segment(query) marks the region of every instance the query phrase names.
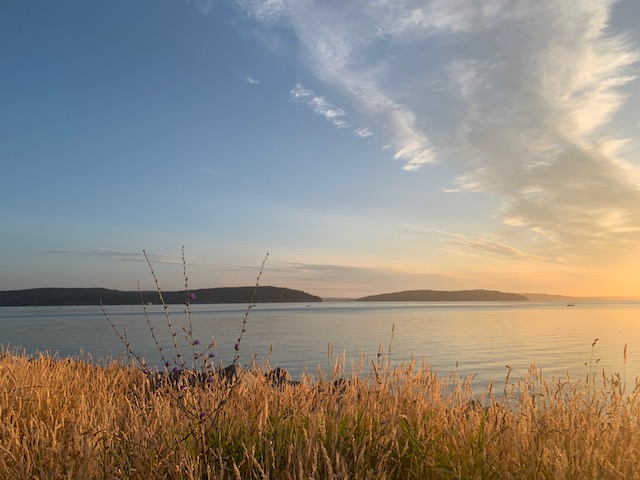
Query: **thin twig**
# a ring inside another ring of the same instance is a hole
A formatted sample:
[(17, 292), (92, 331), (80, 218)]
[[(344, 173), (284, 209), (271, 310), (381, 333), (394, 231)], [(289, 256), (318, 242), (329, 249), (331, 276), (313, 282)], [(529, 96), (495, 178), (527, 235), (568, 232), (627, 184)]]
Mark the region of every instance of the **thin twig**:
[(168, 306), (165, 301), (157, 278), (154, 271), (151, 263), (145, 250), (143, 250), (144, 257), (148, 265), (156, 286), (156, 290), (159, 296), (164, 312), (167, 323), (172, 337), (177, 358), (176, 364), (180, 366), (181, 370), (185, 368), (185, 362), (182, 356), (180, 348), (177, 339), (177, 337), (172, 325), (169, 312), (168, 310)]
[(246, 330), (247, 319), (251, 309), (255, 306), (254, 301), (259, 285), (260, 281), (269, 253), (267, 253), (262, 263), (261, 267), (257, 276), (255, 285), (246, 311), (243, 319), (242, 328), (240, 334), (234, 347), (236, 352), (234, 357), (233, 364), (237, 364), (240, 355), (239, 351), (242, 338)]
[(138, 280), (137, 284), (137, 288), (140, 296), (141, 303), (146, 320), (150, 330), (151, 335), (155, 343), (156, 347), (165, 366), (165, 368), (169, 366), (169, 362), (166, 359), (163, 352), (163, 348), (158, 341), (155, 335), (154, 328), (149, 318), (145, 302), (142, 291), (140, 287), (140, 283)]
[[(235, 368), (239, 359), (239, 351), (240, 345), (243, 335), (246, 330), (246, 325), (249, 313), (254, 304), (255, 297), (259, 284), (269, 253), (267, 253), (263, 261), (256, 279), (256, 283), (253, 290), (251, 298), (243, 319), (242, 329), (235, 346), (236, 353), (232, 364), (234, 367), (234, 373), (236, 373)], [(235, 389), (240, 383), (241, 376), (247, 372), (241, 372), (240, 377), (235, 379), (229, 386), (225, 394), (213, 411), (203, 417), (202, 422), (211, 420), (214, 424), (216, 422), (219, 414), (226, 403), (231, 396)]]
[(188, 278), (186, 270), (185, 250), (183, 244), (182, 249), (182, 257), (181, 255), (183, 270), (183, 275), (186, 299), (185, 302), (186, 309), (185, 310), (188, 322), (188, 331), (183, 328), (188, 337), (188, 340), (191, 345), (192, 349), (193, 357), (193, 363), (192, 368), (196, 371), (196, 366), (197, 360), (199, 356), (196, 351), (196, 342), (193, 336), (193, 331), (191, 311), (191, 301), (189, 288), (188, 283)]
[(131, 348), (130, 344), (124, 335), (123, 336), (111, 320), (106, 311), (103, 304), (102, 299), (100, 299), (99, 305), (106, 319), (116, 334), (124, 345), (128, 354), (132, 356), (136, 359), (143, 369), (145, 373), (149, 373), (146, 362), (143, 358), (136, 354)]

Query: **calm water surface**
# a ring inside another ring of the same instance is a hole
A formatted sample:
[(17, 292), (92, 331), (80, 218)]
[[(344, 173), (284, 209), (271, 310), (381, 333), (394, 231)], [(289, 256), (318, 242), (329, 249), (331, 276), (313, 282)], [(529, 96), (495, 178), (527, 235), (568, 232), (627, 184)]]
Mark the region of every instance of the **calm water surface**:
[[(254, 306), (248, 318), (247, 329), (241, 345), (241, 362), (248, 363), (251, 355), (256, 355), (256, 362), (270, 361), (289, 370), (297, 378), (305, 369), (314, 373), (317, 367), (332, 367), (335, 359), (344, 355), (348, 369), (363, 356), (368, 366), (380, 350), (395, 363), (411, 358), (427, 362), (442, 375), (474, 376), (474, 388), (484, 388), (491, 379), (499, 383), (505, 379), (508, 364), (513, 369), (512, 376), (524, 376), (532, 362), (541, 368), (547, 378), (566, 376), (568, 371), (574, 379), (586, 375), (590, 367), (593, 340), (599, 339), (594, 349), (593, 368), (626, 375), (627, 382), (632, 385), (640, 374), (640, 303), (630, 302), (576, 304), (573, 308), (562, 304), (525, 303), (385, 303), (328, 302), (309, 304), (266, 304)], [(0, 307), (0, 346), (23, 347), (30, 354), (46, 351), (57, 354), (61, 357), (91, 354), (94, 358), (111, 357), (126, 357), (125, 349), (98, 307)], [(214, 337), (217, 345), (216, 358), (225, 365), (231, 363), (234, 354), (233, 347), (241, 329), (246, 305), (194, 305), (192, 316), (194, 335), (205, 345)], [(161, 362), (141, 306), (107, 306), (109, 317), (127, 337), (135, 352), (158, 366)], [(161, 306), (149, 306), (149, 318), (167, 354), (172, 356), (171, 339)], [(184, 345), (183, 327), (187, 326), (183, 305), (168, 307), (174, 327)], [(624, 364), (623, 353), (628, 343), (628, 361)], [(327, 353), (329, 344), (333, 350), (332, 356)]]

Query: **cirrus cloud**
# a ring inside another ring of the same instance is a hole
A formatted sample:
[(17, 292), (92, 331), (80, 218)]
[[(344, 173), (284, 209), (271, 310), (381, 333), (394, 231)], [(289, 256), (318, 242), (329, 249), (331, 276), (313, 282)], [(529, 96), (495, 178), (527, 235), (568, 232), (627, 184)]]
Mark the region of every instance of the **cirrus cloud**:
[[(623, 88), (631, 82), (639, 56), (624, 37), (608, 31), (613, 1), (578, 0), (574, 2), (505, 0), (478, 2), (470, 0), (402, 0), (358, 1), (345, 3), (240, 0), (243, 9), (259, 21), (283, 22), (293, 29), (317, 77), (340, 91), (384, 130), (397, 160), (402, 161), (406, 170), (415, 170), (436, 160), (449, 162), (460, 172), (457, 182), (459, 191), (480, 191), (504, 198), (500, 214), (507, 225), (527, 227), (563, 247), (578, 245), (587, 249), (610, 246), (612, 239), (622, 242), (640, 242), (640, 186), (638, 168), (618, 155), (619, 138), (605, 128), (626, 99)], [(447, 53), (437, 51), (445, 45)]]
[[(414, 171), (436, 161), (450, 165), (458, 174), (448, 191), (459, 196), (465, 192), (481, 192), (499, 197), (503, 204), (497, 213), (504, 224), (545, 238), (546, 251), (531, 253), (550, 257), (560, 249), (570, 250), (575, 258), (585, 258), (602, 250), (614, 250), (640, 244), (640, 165), (622, 154), (626, 139), (616, 134), (611, 122), (637, 84), (638, 50), (621, 32), (612, 32), (611, 21), (615, 0), (577, 0), (572, 2), (513, 0), (357, 0), (350, 2), (325, 2), (318, 0), (235, 0), (244, 14), (268, 28), (286, 27), (296, 39), (309, 69), (315, 76), (350, 102), (350, 106), (371, 123), (394, 159), (402, 163), (405, 170)], [(344, 111), (297, 84), (290, 94), (341, 129), (350, 126)], [(356, 129), (356, 135), (365, 137), (368, 130)]]

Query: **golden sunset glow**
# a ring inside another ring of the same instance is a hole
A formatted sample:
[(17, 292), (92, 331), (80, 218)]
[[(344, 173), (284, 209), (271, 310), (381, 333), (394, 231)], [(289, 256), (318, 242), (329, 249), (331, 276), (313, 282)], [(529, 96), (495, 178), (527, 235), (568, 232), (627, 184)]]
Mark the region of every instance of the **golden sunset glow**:
[(334, 2), (177, 0), (169, 3), (116, 1), (98, 5), (75, 1), (31, 7), (9, 1), (0, 18), (0, 39), (12, 47), (2, 55), (6, 73), (0, 78), (2, 163), (0, 217), (3, 226), (0, 289), (85, 285), (130, 289), (146, 274), (141, 252), (145, 248), (170, 288), (180, 288), (180, 248), (184, 244), (193, 284), (202, 287), (247, 284), (267, 251), (271, 254), (265, 277), (267, 283), (306, 290), (324, 297), (351, 297), (407, 289), (488, 289), (586, 296), (640, 297), (638, 265), (640, 246), (640, 3), (630, 0), (445, 2), (375, 1)]

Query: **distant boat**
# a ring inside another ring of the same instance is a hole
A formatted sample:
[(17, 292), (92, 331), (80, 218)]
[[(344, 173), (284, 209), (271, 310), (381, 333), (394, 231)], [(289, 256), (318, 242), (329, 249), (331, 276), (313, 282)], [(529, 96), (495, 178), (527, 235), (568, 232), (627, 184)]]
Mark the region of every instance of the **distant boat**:
[(565, 306), (569, 307), (573, 307), (576, 305), (572, 304), (568, 304)]

